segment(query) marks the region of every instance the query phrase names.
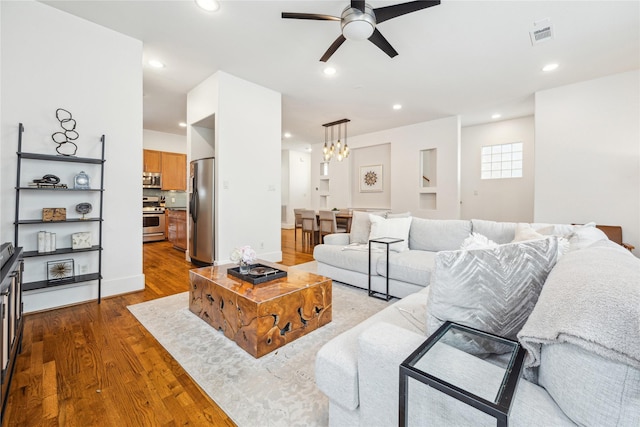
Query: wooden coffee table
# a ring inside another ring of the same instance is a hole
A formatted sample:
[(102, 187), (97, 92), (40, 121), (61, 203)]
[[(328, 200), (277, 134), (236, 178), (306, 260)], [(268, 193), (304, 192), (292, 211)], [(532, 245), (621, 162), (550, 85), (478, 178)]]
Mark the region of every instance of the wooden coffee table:
[(194, 269), (189, 272), (190, 282), (190, 298), (189, 309), (214, 328), (224, 332), (225, 336), (234, 341), (256, 359), (332, 321), (332, 282), (329, 278), (263, 261), (258, 261), (262, 264), (288, 271), (287, 277), (255, 285), (227, 274), (227, 268), (237, 267), (232, 264)]

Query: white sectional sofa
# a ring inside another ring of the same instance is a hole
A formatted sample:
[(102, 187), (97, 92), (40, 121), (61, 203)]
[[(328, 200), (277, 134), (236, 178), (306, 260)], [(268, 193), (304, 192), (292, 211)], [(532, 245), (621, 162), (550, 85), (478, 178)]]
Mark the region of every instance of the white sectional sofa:
[[(408, 249), (400, 252), (391, 251), (389, 259), (389, 293), (393, 296), (401, 298), (419, 291), (428, 285), (433, 267), (435, 255), (438, 251), (458, 249), (472, 231), (470, 221), (456, 220), (428, 220), (419, 218), (391, 217), (390, 221), (401, 222), (409, 220), (409, 227), (398, 230), (408, 244)], [(325, 236), (325, 243), (314, 248), (314, 258), (318, 264), (318, 274), (324, 275), (340, 282), (363, 288), (368, 288), (368, 251), (365, 246), (370, 236), (370, 223), (369, 214), (362, 212), (354, 212), (352, 232)], [(372, 263), (371, 272), (372, 290), (379, 292), (386, 291), (386, 252), (381, 248), (371, 254)], [(395, 236), (377, 235), (376, 237), (397, 237)]]
[[(398, 424), (399, 365), (446, 319), (519, 340), (528, 351), (525, 374), (518, 387), (510, 416), (511, 426), (558, 426), (562, 425), (623, 426), (640, 426), (640, 261), (627, 250), (607, 240), (605, 235), (595, 228), (537, 224), (532, 226), (478, 220), (464, 221), (440, 221), (411, 218), (407, 250), (393, 253), (390, 258), (390, 293), (402, 299), (327, 343), (316, 357), (316, 384), (330, 399), (330, 426), (389, 426)], [(495, 421), (480, 418), (477, 411), (426, 387), (414, 387), (410, 395), (410, 425), (495, 425)], [(333, 235), (314, 251), (319, 273), (352, 285), (367, 288), (367, 251), (344, 249), (352, 237)], [(487, 353), (473, 356), (451, 346), (442, 357), (460, 375), (482, 387), (500, 355)], [(381, 290), (386, 274), (383, 253), (376, 253), (372, 262), (376, 287)], [(494, 241), (498, 246), (474, 249), (473, 242)], [(458, 249), (472, 232), (476, 234), (466, 242), (467, 249)], [(568, 245), (552, 235), (570, 237)], [(507, 307), (514, 297), (517, 308)], [(503, 317), (495, 324), (494, 317)]]

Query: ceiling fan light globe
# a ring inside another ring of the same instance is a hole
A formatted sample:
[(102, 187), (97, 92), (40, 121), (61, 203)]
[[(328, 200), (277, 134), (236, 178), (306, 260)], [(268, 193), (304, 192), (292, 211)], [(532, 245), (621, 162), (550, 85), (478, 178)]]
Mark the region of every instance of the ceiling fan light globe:
[(342, 33), (345, 38), (349, 40), (366, 40), (373, 34), (376, 24), (376, 19), (372, 8), (366, 3), (364, 12), (360, 11), (359, 9), (348, 7), (344, 9), (341, 15), (341, 21)]
[(366, 40), (373, 34), (375, 27), (366, 21), (353, 21), (344, 25), (342, 31), (345, 38), (349, 40)]

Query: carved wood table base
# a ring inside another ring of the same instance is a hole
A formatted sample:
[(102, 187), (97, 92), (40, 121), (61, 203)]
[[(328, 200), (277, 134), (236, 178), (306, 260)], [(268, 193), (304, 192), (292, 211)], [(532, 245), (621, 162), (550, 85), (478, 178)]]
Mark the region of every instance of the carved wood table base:
[(234, 341), (256, 359), (332, 321), (332, 282), (329, 278), (285, 267), (281, 265), (260, 261), (260, 263), (288, 271), (288, 276), (283, 278), (256, 285), (246, 282), (227, 274), (227, 269), (236, 265), (211, 266), (189, 271), (190, 283), (190, 310), (213, 327), (224, 332), (225, 336)]

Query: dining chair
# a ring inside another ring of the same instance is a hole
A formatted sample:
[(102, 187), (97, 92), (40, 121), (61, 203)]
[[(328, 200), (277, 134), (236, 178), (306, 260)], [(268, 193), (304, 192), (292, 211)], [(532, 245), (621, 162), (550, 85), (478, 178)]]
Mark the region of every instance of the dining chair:
[(294, 208), (294, 245), (296, 244), (297, 236), (297, 229), (302, 229), (302, 211), (305, 209), (298, 209)]
[(336, 222), (338, 228), (344, 228), (346, 233), (350, 233), (351, 224), (352, 220), (352, 211), (349, 209), (345, 209), (343, 210), (339, 210), (336, 214)]
[(302, 220), (302, 244), (305, 245), (305, 237), (307, 244), (315, 245), (315, 237), (318, 231), (318, 224), (316, 218), (316, 214), (314, 210), (308, 210), (304, 209), (301, 214)]
[(336, 211), (324, 210), (319, 210), (319, 239), (322, 244), (324, 236), (328, 234), (341, 233), (346, 233), (346, 227), (338, 227), (336, 219)]

